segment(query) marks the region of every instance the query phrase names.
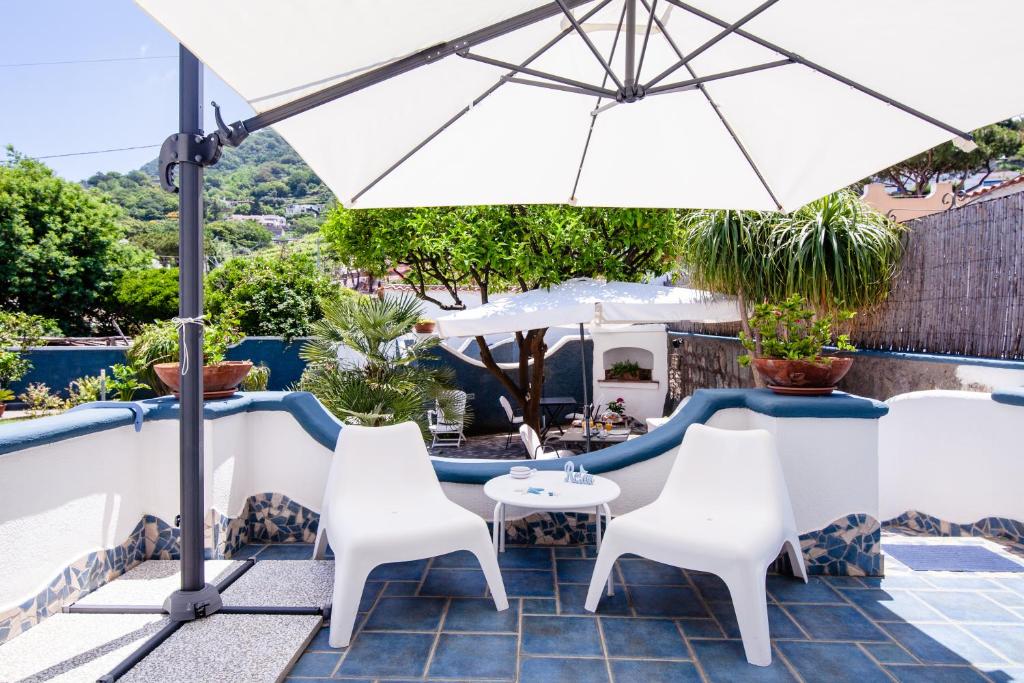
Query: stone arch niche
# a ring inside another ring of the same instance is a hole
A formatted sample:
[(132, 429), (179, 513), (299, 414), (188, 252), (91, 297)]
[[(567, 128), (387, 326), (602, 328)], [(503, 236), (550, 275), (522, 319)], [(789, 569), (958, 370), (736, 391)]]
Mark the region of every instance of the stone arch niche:
[[(661, 417), (663, 414), (668, 382), (668, 340), (665, 326), (658, 324), (610, 326), (593, 326), (592, 331), (594, 356), (593, 371), (594, 400), (596, 404), (603, 405), (618, 398), (625, 399), (626, 413), (643, 423), (648, 417)], [(616, 362), (635, 361), (642, 370), (649, 371), (649, 379), (644, 372), (644, 379), (626, 380), (608, 378), (608, 372)]]

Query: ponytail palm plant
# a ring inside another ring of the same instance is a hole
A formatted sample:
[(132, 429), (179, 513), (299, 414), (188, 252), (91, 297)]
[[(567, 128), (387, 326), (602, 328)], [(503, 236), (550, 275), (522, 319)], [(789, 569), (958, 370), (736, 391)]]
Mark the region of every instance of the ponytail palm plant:
[(754, 305), (770, 302), (782, 302), (796, 294), (806, 300), (822, 315), (838, 314), (849, 309), (867, 309), (884, 301), (898, 272), (903, 251), (901, 226), (866, 205), (852, 192), (844, 190), (824, 196), (789, 214), (725, 210), (704, 210), (689, 212), (683, 216), (682, 266), (688, 273), (693, 284), (705, 289), (737, 296), (740, 300), (741, 322), (745, 335), (754, 340), (754, 356), (761, 353), (759, 337), (750, 327), (749, 311)]
[(454, 389), (452, 369), (439, 366), (429, 353), (440, 343), (438, 338), (403, 339), (420, 317), (420, 304), (412, 297), (382, 298), (361, 296), (324, 303), (324, 318), (311, 325), (312, 336), (303, 346), (300, 356), (309, 363), (299, 383), (299, 388), (313, 393), (335, 416), (347, 423), (374, 426), (416, 421), (424, 427), (426, 410), (438, 400), (447, 415), (454, 414), (446, 393)]

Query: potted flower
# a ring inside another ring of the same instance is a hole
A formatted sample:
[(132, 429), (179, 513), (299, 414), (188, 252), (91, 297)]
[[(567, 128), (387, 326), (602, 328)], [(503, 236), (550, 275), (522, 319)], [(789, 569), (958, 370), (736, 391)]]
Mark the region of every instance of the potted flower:
[[(146, 326), (134, 340), (128, 354), (128, 364), (139, 370), (138, 375), (159, 394), (173, 393), (179, 396), (181, 380), (177, 328), (173, 323), (166, 321)], [(225, 360), (228, 347), (242, 339), (233, 321), (222, 321), (217, 324), (205, 324), (203, 338), (203, 373), (204, 399), (222, 398), (233, 395), (252, 367), (251, 361), (231, 361)]]
[(429, 318), (421, 317), (416, 322), (414, 325), (415, 332), (422, 334), (430, 334), (434, 332), (436, 324), (436, 322)]
[(2, 388), (0, 391), (0, 417), (4, 414), (6, 407), (6, 402), (13, 400), (16, 396), (12, 390), (6, 388)]
[(624, 398), (621, 397), (609, 402), (607, 406), (608, 410), (602, 415), (602, 419), (606, 422), (615, 423), (620, 423), (624, 421), (625, 417), (625, 413)]
[[(738, 358), (742, 366), (751, 365), (763, 377), (771, 390), (780, 394), (829, 395), (851, 366), (853, 358), (826, 354), (823, 347), (832, 343), (839, 352), (856, 351), (845, 334), (836, 336), (833, 331), (834, 319), (831, 315), (817, 315), (801, 296), (795, 295), (780, 303), (769, 303), (756, 305), (749, 322), (754, 337), (741, 333), (740, 340), (749, 353)], [(849, 320), (855, 313), (842, 310), (838, 315), (841, 320)]]

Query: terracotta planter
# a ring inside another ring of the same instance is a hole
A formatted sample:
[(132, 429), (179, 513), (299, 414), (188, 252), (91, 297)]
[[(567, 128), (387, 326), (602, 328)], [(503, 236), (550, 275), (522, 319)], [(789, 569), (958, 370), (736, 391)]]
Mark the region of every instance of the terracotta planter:
[(423, 334), (428, 334), (433, 333), (435, 329), (436, 323), (432, 321), (428, 322), (417, 322), (414, 326), (415, 332)]
[[(250, 361), (224, 361), (218, 364), (203, 366), (203, 375), (204, 399), (224, 398), (233, 395), (253, 366)], [(180, 387), (181, 379), (179, 363), (161, 363), (153, 366), (155, 372), (161, 381), (170, 388), (176, 397), (180, 397)]]
[(783, 394), (826, 395), (832, 392), (851, 367), (854, 358), (846, 357), (830, 357), (828, 361), (816, 362), (770, 358), (756, 358), (752, 361), (755, 369), (766, 381), (770, 389), (776, 393)]
[(6, 404), (2, 403), (0, 403), (0, 417), (2, 417), (4, 413), (6, 408)]

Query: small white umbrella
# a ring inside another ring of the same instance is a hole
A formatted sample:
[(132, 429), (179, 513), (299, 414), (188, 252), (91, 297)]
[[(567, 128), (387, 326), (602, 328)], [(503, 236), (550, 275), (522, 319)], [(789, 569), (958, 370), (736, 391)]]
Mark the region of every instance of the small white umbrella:
[[(737, 321), (740, 316), (736, 299), (691, 289), (638, 283), (604, 282), (587, 278), (580, 278), (564, 282), (547, 289), (538, 289), (512, 295), (478, 307), (437, 318), (437, 333), (443, 337), (464, 337), (570, 325), (579, 326), (583, 400), (584, 406), (589, 406), (584, 345), (584, 328), (589, 325), (691, 321), (708, 323)], [(589, 421), (584, 420), (584, 431), (587, 437), (586, 450), (590, 449)]]

